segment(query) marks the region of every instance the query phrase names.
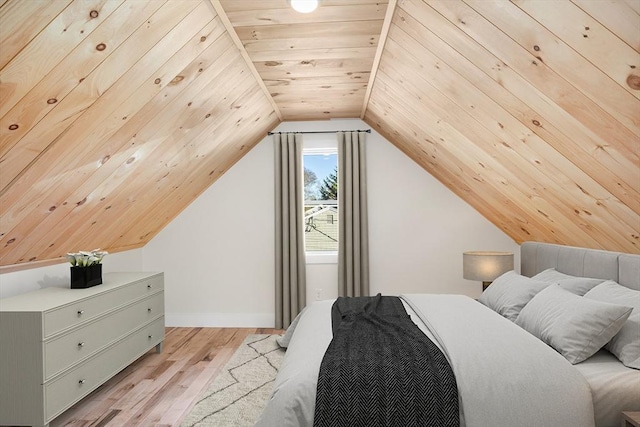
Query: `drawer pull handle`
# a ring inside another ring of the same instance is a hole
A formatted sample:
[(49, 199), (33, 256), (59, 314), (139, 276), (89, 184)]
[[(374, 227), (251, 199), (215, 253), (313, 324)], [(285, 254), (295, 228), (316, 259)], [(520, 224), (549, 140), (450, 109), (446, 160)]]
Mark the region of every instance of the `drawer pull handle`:
[(80, 348), (85, 346), (85, 342), (79, 342), (78, 345), (79, 349)]
[(149, 283), (147, 286), (148, 289), (151, 289), (152, 287), (151, 283), (150, 285)]
[(148, 335), (148, 339), (152, 339), (153, 337), (153, 335)]
[(147, 310), (150, 314), (152, 312), (152, 308), (148, 308)]
[(79, 385), (85, 384), (86, 380), (84, 379), (82, 379), (78, 381)]
[(84, 310), (78, 310), (77, 313), (78, 317), (82, 316), (84, 314)]

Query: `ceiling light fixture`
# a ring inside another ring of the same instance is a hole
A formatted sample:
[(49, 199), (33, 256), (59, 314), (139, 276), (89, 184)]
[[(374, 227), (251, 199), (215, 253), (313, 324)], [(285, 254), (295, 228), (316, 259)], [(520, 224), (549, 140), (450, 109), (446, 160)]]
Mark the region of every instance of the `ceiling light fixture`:
[(292, 8), (298, 12), (303, 13), (309, 13), (315, 11), (318, 6), (319, 0), (290, 0), (289, 2)]

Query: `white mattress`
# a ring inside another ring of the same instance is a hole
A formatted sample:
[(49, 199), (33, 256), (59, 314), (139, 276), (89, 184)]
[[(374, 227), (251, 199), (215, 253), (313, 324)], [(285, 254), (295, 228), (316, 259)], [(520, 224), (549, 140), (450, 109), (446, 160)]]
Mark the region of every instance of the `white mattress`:
[(596, 427), (620, 427), (621, 411), (640, 411), (640, 371), (625, 366), (614, 356), (606, 350), (600, 350), (598, 353), (581, 363), (574, 365), (585, 378), (589, 384), (592, 393), (596, 423)]

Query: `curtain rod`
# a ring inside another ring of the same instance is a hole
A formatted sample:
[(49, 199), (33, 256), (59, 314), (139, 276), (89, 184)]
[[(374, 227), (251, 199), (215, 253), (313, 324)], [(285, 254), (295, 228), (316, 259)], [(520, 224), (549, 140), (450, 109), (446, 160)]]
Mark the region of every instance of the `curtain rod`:
[(360, 130), (338, 131), (314, 131), (292, 132), (270, 132), (266, 133), (269, 135), (280, 134), (292, 133), (307, 134), (323, 134), (328, 133), (349, 132), (362, 132), (371, 133), (371, 129), (367, 129), (365, 130)]

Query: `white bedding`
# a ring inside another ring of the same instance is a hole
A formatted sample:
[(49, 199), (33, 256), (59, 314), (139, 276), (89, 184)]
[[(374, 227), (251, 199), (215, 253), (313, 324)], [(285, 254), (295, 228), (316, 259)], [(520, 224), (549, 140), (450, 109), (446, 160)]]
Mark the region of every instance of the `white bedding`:
[[(445, 353), (456, 375), (459, 391), (462, 427), (509, 427), (519, 425), (541, 426), (594, 427), (593, 408), (590, 389), (582, 375), (559, 354), (514, 324), (470, 298), (457, 295), (419, 295), (403, 295), (403, 301), (413, 310), (407, 310), (414, 321)], [(316, 302), (308, 307), (298, 322), (274, 385), (273, 394), (256, 426), (261, 427), (312, 426), (318, 373), (322, 358), (331, 338), (331, 323), (330, 312), (333, 300)]]
[(615, 356), (605, 350), (601, 350), (590, 358), (573, 366), (585, 377), (591, 388), (597, 427), (620, 427), (620, 414), (624, 411), (640, 411), (640, 370), (628, 368), (621, 364)]

